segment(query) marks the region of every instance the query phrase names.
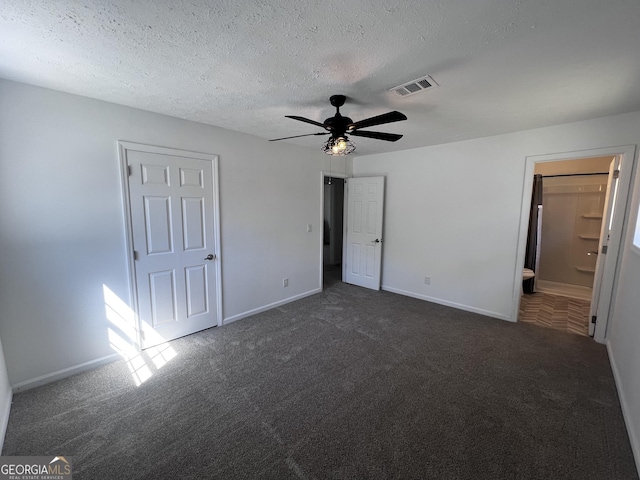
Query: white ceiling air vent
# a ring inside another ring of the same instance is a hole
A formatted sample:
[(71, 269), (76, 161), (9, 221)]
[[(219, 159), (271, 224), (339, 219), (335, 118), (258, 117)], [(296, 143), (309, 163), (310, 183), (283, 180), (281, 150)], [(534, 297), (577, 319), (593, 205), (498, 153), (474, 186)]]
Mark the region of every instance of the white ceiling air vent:
[(390, 90), (403, 97), (404, 97), (438, 86), (438, 85), (433, 79), (433, 78), (427, 75), (427, 76), (422, 77), (404, 84), (391, 88)]

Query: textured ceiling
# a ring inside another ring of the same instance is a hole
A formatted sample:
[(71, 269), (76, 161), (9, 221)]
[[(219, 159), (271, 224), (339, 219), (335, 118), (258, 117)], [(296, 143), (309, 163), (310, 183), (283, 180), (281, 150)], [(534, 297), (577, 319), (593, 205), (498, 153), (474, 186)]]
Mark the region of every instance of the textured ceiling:
[[(396, 109), (406, 114), (409, 120), (370, 129), (405, 134), (397, 143), (355, 138), (359, 154), (419, 147), (640, 110), (640, 1), (634, 0), (424, 0), (392, 1), (370, 0), (341, 1), (151, 0), (20, 1), (3, 0), (0, 10), (0, 77), (81, 95), (271, 138), (317, 132), (314, 126), (283, 117), (294, 114), (321, 121), (335, 113), (327, 98), (338, 93), (350, 97), (341, 112), (357, 120)], [(391, 87), (428, 74), (441, 86), (403, 99), (387, 90)], [(323, 138), (308, 137), (289, 141), (316, 148)]]

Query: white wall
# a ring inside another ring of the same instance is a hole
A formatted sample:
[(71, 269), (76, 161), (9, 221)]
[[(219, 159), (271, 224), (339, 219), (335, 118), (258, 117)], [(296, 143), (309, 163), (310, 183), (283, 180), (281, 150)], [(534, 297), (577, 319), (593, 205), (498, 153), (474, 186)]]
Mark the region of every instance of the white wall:
[[(320, 289), (321, 170), (328, 170), (328, 157), (317, 148), (303, 148), (152, 113), (26, 85), (0, 80), (0, 250), (3, 256), (0, 265), (0, 327), (11, 385), (15, 386), (57, 373), (64, 375), (83, 365), (90, 366), (114, 353), (108, 342), (102, 284), (106, 285), (128, 303), (129, 293), (117, 141), (121, 140), (219, 154), (220, 183), (222, 280), (224, 319), (237, 319), (255, 310)], [(333, 171), (344, 169), (344, 162), (332, 162)], [(289, 277), (289, 288), (282, 288), (282, 277)], [(313, 224), (313, 233), (306, 233), (306, 224)]]
[[(522, 265), (517, 264), (516, 254), (518, 241), (526, 157), (626, 145), (637, 145), (640, 141), (640, 111), (628, 114), (474, 140), (386, 154), (358, 157), (353, 161), (354, 176), (385, 175), (387, 180), (383, 253), (383, 288), (485, 314), (511, 320), (517, 299), (514, 295), (514, 279)], [(637, 373), (640, 369), (640, 297), (636, 294), (640, 281), (640, 258), (630, 245), (636, 217), (635, 213), (631, 216), (626, 243), (621, 249), (624, 265), (620, 273), (618, 294), (614, 302), (609, 347), (617, 368), (616, 378), (637, 461), (640, 466), (640, 378)], [(636, 179), (632, 211), (637, 212), (640, 193), (640, 182)], [(424, 275), (431, 276), (431, 285), (424, 285)]]
[[(438, 301), (507, 320), (511, 312), (514, 265), (519, 228), (524, 160), (518, 161), (518, 134), (404, 151), (393, 154), (385, 154), (356, 158), (354, 162), (354, 175), (386, 175), (386, 196), (384, 220), (382, 282), (385, 289)], [(430, 286), (424, 283), (424, 276), (432, 277)]]
[(5, 359), (2, 346), (2, 342), (0, 340), (0, 453), (2, 450), (3, 444), (8, 423), (12, 398), (12, 390), (10, 385), (6, 367)]

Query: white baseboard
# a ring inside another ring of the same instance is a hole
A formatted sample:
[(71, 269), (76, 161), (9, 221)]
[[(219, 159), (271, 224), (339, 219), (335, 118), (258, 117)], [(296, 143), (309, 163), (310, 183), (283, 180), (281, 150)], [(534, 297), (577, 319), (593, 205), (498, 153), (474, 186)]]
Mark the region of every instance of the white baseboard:
[(83, 372), (94, 369), (98, 367), (123, 358), (118, 354), (114, 353), (114, 354), (103, 357), (80, 364), (31, 379), (13, 385), (13, 392), (15, 393), (33, 388)]
[(640, 428), (640, 425), (633, 425), (633, 417), (629, 409), (619, 375), (619, 373), (611, 347), (610, 341), (606, 341), (606, 345), (609, 359), (611, 365), (617, 391), (625, 423), (636, 465), (639, 474), (640, 476), (640, 440), (637, 434), (637, 428)]
[(303, 293), (295, 296), (290, 297), (261, 307), (228, 317), (222, 320), (223, 326), (241, 319), (246, 318), (251, 316), (277, 307), (318, 293), (322, 292), (322, 288), (318, 288)]
[(5, 437), (8, 425), (9, 418), (12, 401), (12, 393), (9, 389), (6, 398), (2, 399), (2, 403), (0, 406), (0, 452), (2, 451)]
[(510, 316), (462, 304), (428, 296), (383, 285), (382, 290), (388, 291), (394, 293), (442, 305), (447, 306), (461, 310), (479, 314), (511, 322), (516, 321)]

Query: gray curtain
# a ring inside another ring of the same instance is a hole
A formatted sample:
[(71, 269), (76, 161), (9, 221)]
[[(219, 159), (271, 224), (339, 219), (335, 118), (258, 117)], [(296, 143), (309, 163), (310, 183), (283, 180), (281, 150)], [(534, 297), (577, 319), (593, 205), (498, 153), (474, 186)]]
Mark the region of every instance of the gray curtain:
[[(538, 206), (542, 205), (543, 183), (542, 175), (536, 174), (534, 178), (532, 194), (532, 199), (530, 209), (530, 216), (528, 230), (528, 234), (524, 267), (535, 271), (536, 267), (537, 243), (537, 234), (539, 210)], [(526, 293), (534, 293), (534, 278), (523, 281), (523, 291)]]

